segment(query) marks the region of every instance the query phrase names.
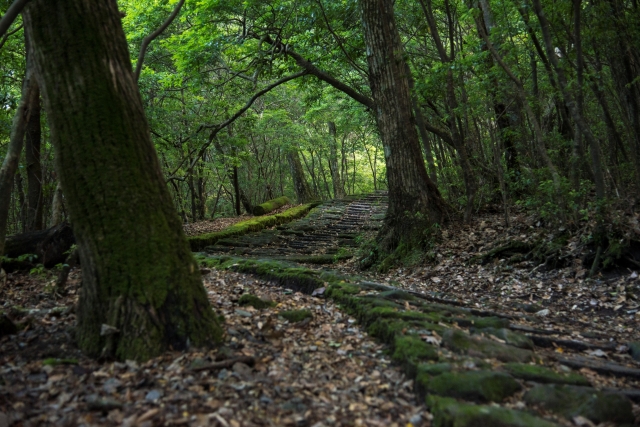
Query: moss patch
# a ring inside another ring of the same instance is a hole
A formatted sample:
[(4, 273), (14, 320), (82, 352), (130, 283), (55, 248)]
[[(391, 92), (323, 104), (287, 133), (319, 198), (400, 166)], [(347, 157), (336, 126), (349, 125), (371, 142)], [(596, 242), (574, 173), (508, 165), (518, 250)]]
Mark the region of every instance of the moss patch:
[(520, 379), (542, 383), (549, 383), (575, 385), (587, 386), (590, 385), (588, 380), (580, 374), (574, 373), (559, 373), (549, 368), (543, 366), (517, 363), (507, 363), (502, 367), (513, 376)]
[(43, 365), (55, 366), (62, 365), (76, 365), (79, 363), (77, 359), (65, 359), (51, 358), (47, 358), (49, 359), (44, 359), (42, 362)]
[(427, 405), (434, 417), (432, 424), (433, 427), (477, 427), (481, 426), (502, 427), (558, 427), (558, 425), (540, 418), (536, 417), (524, 412), (493, 406), (476, 405), (457, 402), (455, 399), (435, 396), (429, 396), (427, 399)]
[(592, 388), (563, 385), (538, 385), (527, 392), (524, 397), (524, 401), (529, 404), (538, 406), (553, 413), (559, 414), (569, 419), (578, 416), (582, 416), (597, 424), (604, 422), (613, 422), (627, 424), (633, 424), (635, 418), (632, 411), (632, 404), (625, 396), (613, 393), (602, 392)]
[(524, 335), (514, 332), (509, 329), (505, 328), (495, 329), (497, 328), (486, 328), (482, 329), (472, 329), (472, 333), (493, 335), (494, 336), (505, 341), (509, 345), (521, 348), (533, 350), (534, 349), (534, 345), (531, 339)]
[(476, 336), (471, 336), (459, 330), (447, 330), (443, 336), (443, 345), (454, 352), (471, 356), (485, 358), (495, 358), (504, 362), (528, 362), (534, 360), (534, 355), (531, 351), (510, 346)]
[(203, 249), (207, 246), (213, 245), (222, 239), (239, 236), (252, 232), (260, 231), (266, 228), (275, 226), (289, 222), (307, 215), (311, 209), (317, 205), (317, 203), (311, 203), (289, 209), (280, 214), (264, 216), (237, 223), (220, 231), (197, 236), (193, 236), (188, 238), (190, 246), (192, 251), (199, 251)]
[(416, 378), (417, 386), (425, 393), (479, 402), (500, 402), (521, 389), (520, 384), (510, 376), (506, 374), (498, 372), (482, 371), (471, 371), (467, 372), (446, 372), (434, 377), (431, 377), (423, 373)]
[(313, 317), (312, 313), (308, 310), (289, 310), (287, 311), (283, 311), (278, 313), (278, 315), (286, 319), (291, 323), (295, 323), (300, 322), (308, 318), (312, 318)]
[(404, 336), (396, 335), (394, 343), (394, 349), (392, 359), (403, 367), (408, 376), (414, 377), (417, 373), (417, 367), (419, 363), (431, 360), (434, 361), (439, 359), (438, 351), (435, 347), (425, 342), (420, 337), (409, 335)]
[(267, 301), (260, 298), (254, 295), (250, 294), (244, 294), (239, 298), (238, 304), (244, 306), (248, 305), (253, 307), (257, 309), (262, 309), (276, 306), (278, 304), (273, 301)]

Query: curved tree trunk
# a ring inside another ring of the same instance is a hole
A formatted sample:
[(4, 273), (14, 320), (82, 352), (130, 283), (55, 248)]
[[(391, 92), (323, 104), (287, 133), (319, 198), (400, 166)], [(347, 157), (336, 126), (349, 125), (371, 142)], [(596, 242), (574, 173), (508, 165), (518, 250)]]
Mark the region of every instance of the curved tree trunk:
[(168, 349), (181, 350), (192, 344), (200, 347), (221, 340), (222, 330), (207, 298), (196, 263), (191, 253), (162, 174), (150, 137), (139, 92), (132, 71), (131, 63), (116, 1), (87, 2), (80, 0), (35, 0), (25, 9), (25, 27), (31, 38), (38, 78), (49, 122), (62, 185), (77, 241), (83, 273), (83, 284), (78, 307), (76, 337), (80, 348), (90, 355), (142, 360), (153, 357)]
[(422, 157), (415, 120), (412, 114), (412, 106), (406, 65), (393, 11), (393, 2), (389, 0), (361, 0), (362, 16), (367, 53), (370, 85), (376, 106), (376, 117), (383, 144), (386, 162), (389, 193), (389, 206), (384, 226), (379, 235), (379, 249), (384, 252), (390, 252), (396, 249), (400, 243), (411, 244), (421, 243), (430, 225), (443, 221), (447, 209), (446, 205), (435, 185), (428, 177)]

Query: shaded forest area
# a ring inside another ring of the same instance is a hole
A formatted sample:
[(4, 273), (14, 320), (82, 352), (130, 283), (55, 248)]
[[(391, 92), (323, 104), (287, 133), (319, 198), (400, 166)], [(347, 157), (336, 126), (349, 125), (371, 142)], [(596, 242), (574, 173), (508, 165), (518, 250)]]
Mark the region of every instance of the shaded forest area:
[[(264, 416), (242, 412), (239, 395), (253, 408), (276, 401), (269, 425), (336, 424), (471, 425), (479, 419), (515, 427), (638, 422), (638, 387), (637, 284), (640, 259), (640, 11), (636, 0), (382, 0), (162, 1), (0, 0), (0, 256), (0, 342), (7, 346), (1, 387), (14, 380), (21, 388), (0, 395), (0, 427), (10, 406), (12, 422), (35, 426), (40, 415), (53, 424), (160, 425), (169, 419), (181, 424), (254, 425)], [(333, 381), (317, 373), (337, 354), (352, 361), (360, 379), (372, 377), (377, 391), (353, 392), (350, 381), (334, 381), (315, 407), (302, 391), (277, 382), (277, 393), (254, 391), (267, 376), (295, 375), (320, 348), (309, 382)], [(38, 395), (83, 412), (84, 422), (51, 409), (40, 414), (10, 400), (19, 395), (31, 400), (52, 377), (68, 388)], [(166, 380), (148, 377), (153, 372), (179, 370), (181, 384), (200, 374), (192, 402), (178, 407)], [(597, 387), (597, 394), (572, 389), (580, 408), (558, 410), (538, 381), (552, 387)], [(94, 377), (85, 393), (71, 392), (72, 382)], [(206, 416), (200, 396), (218, 389)], [(531, 373), (526, 364), (543, 364), (549, 371)], [(205, 380), (205, 372), (223, 369), (216, 381)], [(484, 380), (496, 385), (487, 395)]]

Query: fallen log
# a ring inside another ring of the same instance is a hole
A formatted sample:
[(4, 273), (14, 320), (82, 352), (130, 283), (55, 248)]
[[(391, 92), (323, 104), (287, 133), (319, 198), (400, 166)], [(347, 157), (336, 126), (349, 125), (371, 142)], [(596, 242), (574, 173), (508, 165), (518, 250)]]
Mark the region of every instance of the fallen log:
[(263, 215), (281, 207), (287, 204), (290, 204), (291, 202), (289, 198), (284, 196), (278, 198), (270, 200), (258, 205), (253, 208), (253, 214), (257, 216)]
[[(47, 268), (51, 268), (57, 264), (64, 262), (67, 257), (66, 253), (76, 241), (71, 226), (66, 222), (63, 223), (45, 230), (31, 232), (8, 236), (5, 243), (5, 251), (4, 256), (11, 258), (3, 263), (3, 268), (8, 272), (22, 268), (28, 268), (29, 265), (42, 264)], [(16, 261), (16, 259), (25, 254), (32, 254), (36, 256), (34, 259)]]

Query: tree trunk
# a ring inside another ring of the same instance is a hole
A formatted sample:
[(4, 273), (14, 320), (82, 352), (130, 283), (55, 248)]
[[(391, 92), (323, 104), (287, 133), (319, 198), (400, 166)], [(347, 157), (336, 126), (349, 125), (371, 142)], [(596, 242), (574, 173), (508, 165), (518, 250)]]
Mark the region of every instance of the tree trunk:
[(304, 171), (297, 151), (291, 151), (286, 154), (289, 162), (294, 187), (297, 197), (299, 203), (306, 203), (315, 198), (304, 174)]
[(337, 140), (337, 130), (334, 122), (328, 122), (328, 127), (331, 139), (330, 144), (330, 159), (329, 165), (333, 184), (334, 198), (339, 199), (345, 197), (344, 184), (341, 179), (340, 170), (338, 169)]
[(27, 191), (26, 222), (25, 231), (41, 230), (43, 227), (43, 204), (42, 181), (42, 172), (40, 155), (41, 139), (41, 115), (40, 94), (39, 89), (36, 84), (32, 105), (29, 108), (31, 113), (29, 122), (26, 129), (25, 154), (28, 187)]
[(57, 225), (61, 223), (63, 218), (63, 196), (62, 189), (60, 183), (58, 183), (55, 190), (52, 203), (52, 208), (51, 221), (50, 226), (52, 227)]
[(222, 332), (219, 322), (207, 299), (198, 268), (191, 252), (162, 174), (157, 156), (152, 144), (138, 88), (134, 78), (131, 63), (116, 1), (88, 2), (77, 0), (33, 0), (24, 12), (25, 28), (32, 42), (38, 79), (49, 121), (60, 177), (78, 245), (83, 274), (83, 283), (77, 310), (76, 338), (80, 348), (90, 355), (139, 360), (146, 360), (170, 349), (181, 350), (191, 345), (204, 346), (221, 340)]
[(400, 243), (419, 245), (424, 243), (430, 226), (443, 220), (447, 210), (446, 205), (435, 185), (428, 177), (422, 158), (418, 136), (413, 115), (406, 64), (393, 12), (393, 2), (389, 0), (361, 0), (362, 16), (367, 53), (370, 85), (376, 106), (376, 117), (384, 149), (389, 190), (389, 206), (384, 225), (378, 237), (380, 251), (389, 253), (395, 250)]

